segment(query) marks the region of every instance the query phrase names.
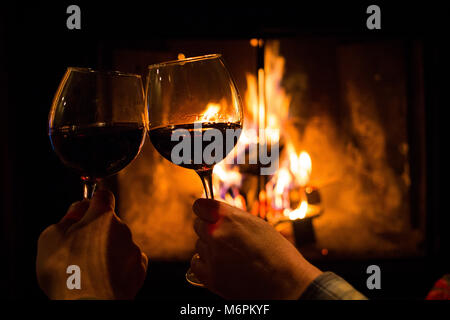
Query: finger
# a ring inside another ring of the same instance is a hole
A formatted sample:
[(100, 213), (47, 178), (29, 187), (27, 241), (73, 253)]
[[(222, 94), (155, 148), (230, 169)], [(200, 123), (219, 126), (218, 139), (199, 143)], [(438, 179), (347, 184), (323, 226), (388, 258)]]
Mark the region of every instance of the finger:
[(82, 200), (84, 201), (79, 201), (72, 204), (69, 208), (65, 216), (61, 219), (59, 223), (56, 224), (57, 228), (61, 230), (64, 233), (75, 223), (82, 219), (83, 217), (86, 213), (90, 205), (90, 201), (88, 200)]
[(91, 202), (87, 199), (83, 199), (85, 200), (74, 202), (69, 208), (66, 214), (63, 218), (64, 219), (80, 220), (84, 215), (88, 209)]
[(206, 262), (202, 260), (198, 254), (194, 254), (194, 255), (191, 260), (191, 270), (195, 275), (195, 276), (200, 282), (206, 286), (207, 286), (208, 282), (208, 270)]
[(221, 202), (215, 200), (209, 199), (205, 199), (201, 198), (196, 200), (193, 205), (193, 210), (196, 215), (202, 219), (207, 221), (211, 223), (215, 223), (219, 220), (220, 216), (219, 211), (221, 203)]
[(196, 253), (201, 257), (199, 258), (206, 262), (209, 260), (210, 252), (209, 253), (209, 248), (205, 242), (200, 239), (198, 239), (196, 243), (195, 248)]
[(205, 242), (207, 242), (210, 240), (211, 236), (211, 224), (210, 224), (199, 218), (196, 218), (194, 221), (194, 230), (198, 237)]
[(83, 219), (85, 221), (89, 221), (94, 219), (105, 213), (110, 211), (114, 211), (115, 207), (115, 199), (113, 193), (107, 190), (97, 190), (90, 201), (90, 205)]

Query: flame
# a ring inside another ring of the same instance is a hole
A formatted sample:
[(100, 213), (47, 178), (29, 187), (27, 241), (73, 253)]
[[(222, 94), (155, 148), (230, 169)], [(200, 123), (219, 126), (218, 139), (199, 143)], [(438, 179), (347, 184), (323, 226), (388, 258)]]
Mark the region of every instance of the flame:
[(242, 175), (239, 171), (239, 168), (235, 166), (234, 168), (228, 169), (224, 161), (222, 161), (214, 166), (213, 171), (213, 187), (216, 200), (223, 200), (228, 203), (240, 209), (247, 210), (246, 205), (245, 199), (239, 192), (239, 188), (241, 185), (242, 179)]
[(289, 202), (288, 193), (289, 187), (292, 181), (292, 176), (287, 168), (280, 168), (276, 175), (276, 181), (274, 191), (274, 207), (277, 209), (281, 209), (286, 207)]
[(247, 89), (245, 93), (245, 115), (246, 121), (244, 121), (244, 129), (256, 128), (258, 113), (259, 109), (258, 104), (258, 95), (257, 82), (256, 77), (252, 74), (247, 73), (246, 76)]
[(278, 178), (275, 187), (275, 194), (276, 194), (280, 195), (284, 193), (285, 189), (287, 189), (289, 185), (292, 180), (290, 172), (285, 168), (281, 168), (278, 172)]
[(227, 185), (228, 187), (233, 186), (240, 186), (242, 180), (242, 176), (238, 169), (238, 167), (234, 167), (231, 169), (226, 169), (224, 162), (220, 162), (214, 166), (213, 172), (221, 182)]
[(299, 219), (303, 219), (306, 215), (308, 209), (308, 205), (307, 201), (302, 201), (298, 208), (290, 212), (289, 213), (289, 219), (294, 220)]
[(264, 88), (265, 80), (265, 76), (264, 69), (260, 68), (259, 70), (258, 68), (258, 98), (259, 104), (258, 108), (259, 110), (258, 114), (259, 120), (258, 118), (260, 128), (265, 128), (266, 124), (266, 114), (265, 93), (265, 86)]
[(209, 102), (202, 116), (201, 121), (206, 122), (213, 121), (217, 119), (217, 115), (221, 108), (222, 107), (218, 104)]
[(266, 110), (266, 128), (271, 129), (282, 129), (288, 119), (291, 97), (282, 86), (282, 82), (284, 74), (285, 58), (280, 55), (279, 41), (267, 41), (265, 48), (264, 67), (265, 65), (265, 76), (264, 80), (265, 84)]
[(267, 143), (269, 143), (273, 145), (279, 142), (280, 136), (280, 130), (278, 129), (266, 129), (264, 133), (264, 137), (263, 141), (267, 141)]
[(295, 175), (296, 179), (300, 186), (305, 186), (309, 182), (310, 176), (312, 169), (312, 164), (311, 159), (309, 155), (306, 151), (302, 151), (297, 157), (296, 153), (291, 151), (289, 154), (290, 168), (291, 172)]
[[(258, 69), (256, 74), (246, 74), (247, 88), (245, 94), (244, 115), (245, 119), (243, 130), (234, 150), (245, 150), (246, 147), (257, 144), (258, 142), (279, 143), (280, 139), (280, 130), (288, 124), (289, 109), (291, 98), (282, 86), (282, 81), (284, 73), (285, 60), (279, 53), (279, 41), (267, 41), (265, 45), (265, 53), (264, 68)], [(272, 211), (277, 212), (293, 220), (304, 218), (308, 209), (308, 201), (302, 201), (296, 209), (291, 208), (290, 193), (291, 188), (306, 187), (310, 179), (312, 168), (311, 158), (306, 151), (297, 152), (291, 142), (287, 141), (286, 148), (286, 160), (282, 163), (277, 171), (266, 184), (263, 192), (266, 196), (264, 200), (260, 200), (257, 205), (252, 206), (252, 210), (256, 210), (268, 212)], [(220, 192), (215, 192), (216, 196), (232, 205), (245, 208), (245, 198), (238, 192), (244, 178), (237, 166), (231, 167), (226, 165), (226, 160), (214, 166), (215, 188)], [(221, 106), (215, 103), (209, 103), (204, 112), (202, 121), (211, 121), (215, 119)], [(252, 39), (249, 44), (255, 47), (261, 45), (258, 39)], [(260, 132), (257, 133), (257, 129), (265, 129), (263, 138)], [(233, 152), (227, 156), (233, 156)]]
[[(250, 144), (256, 144), (258, 140), (258, 138), (255, 131), (245, 130), (246, 129), (242, 130), (240, 137), (238, 141), (238, 145), (241, 146), (246, 146)], [(245, 127), (245, 123), (244, 121), (244, 125)]]
[[(245, 94), (245, 107), (246, 105), (245, 116), (244, 129), (253, 127), (254, 128), (258, 127), (262, 129), (281, 129), (288, 118), (289, 110), (291, 99), (282, 86), (282, 81), (284, 73), (285, 60), (279, 53), (279, 41), (267, 41), (265, 48), (265, 54), (264, 69), (258, 69), (257, 75), (250, 74), (246, 73), (247, 86), (247, 90)], [(251, 44), (257, 46), (257, 39), (253, 39)]]

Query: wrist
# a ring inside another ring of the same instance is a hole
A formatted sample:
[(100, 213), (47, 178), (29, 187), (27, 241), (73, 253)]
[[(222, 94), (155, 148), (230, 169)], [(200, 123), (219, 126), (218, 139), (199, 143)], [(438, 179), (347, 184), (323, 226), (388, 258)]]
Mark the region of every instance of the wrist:
[(298, 300), (305, 291), (314, 280), (323, 273), (323, 272), (316, 267), (310, 263), (301, 255), (294, 268), (294, 272), (292, 284), (293, 284), (288, 299)]

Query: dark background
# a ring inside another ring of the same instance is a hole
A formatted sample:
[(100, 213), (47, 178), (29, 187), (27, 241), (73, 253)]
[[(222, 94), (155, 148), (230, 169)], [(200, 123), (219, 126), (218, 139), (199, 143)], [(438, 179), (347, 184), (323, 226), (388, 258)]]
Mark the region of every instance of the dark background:
[[(353, 41), (374, 41), (391, 37), (401, 37), (423, 40), (424, 48), (425, 113), (427, 160), (427, 230), (426, 253), (424, 257), (406, 260), (348, 261), (334, 261), (318, 266), (326, 270), (332, 270), (345, 278), (370, 298), (378, 299), (423, 299), (436, 280), (450, 270), (448, 260), (449, 238), (448, 210), (444, 201), (448, 196), (443, 184), (446, 161), (442, 161), (447, 142), (442, 130), (445, 121), (444, 110), (448, 105), (448, 96), (443, 93), (448, 83), (444, 71), (448, 57), (444, 10), (441, 4), (402, 2), (391, 4), (379, 3), (382, 14), (382, 30), (366, 30), (366, 9), (369, 3), (352, 4), (348, 2), (307, 4), (277, 3), (248, 6), (241, 4), (202, 5), (198, 3), (187, 5), (122, 2), (115, 4), (99, 1), (96, 5), (75, 1), (55, 4), (34, 4), (23, 2), (3, 4), (0, 10), (0, 137), (2, 157), (1, 168), (2, 191), (1, 214), (2, 218), (1, 243), (2, 293), (9, 298), (31, 298), (46, 299), (36, 283), (35, 271), (36, 245), (39, 234), (47, 226), (58, 221), (69, 205), (80, 197), (79, 178), (64, 168), (52, 151), (47, 135), (47, 118), (54, 93), (67, 66), (75, 66), (107, 69), (110, 43), (120, 43), (121, 47), (145, 46), (153, 50), (163, 47), (165, 39), (173, 38), (196, 39), (248, 39), (256, 37), (348, 36)], [(187, 263), (150, 262), (147, 281), (137, 298), (183, 299), (187, 298), (218, 299), (204, 290), (190, 287), (183, 281)], [(382, 290), (370, 291), (366, 289), (366, 267), (371, 264), (380, 265), (382, 272)], [(78, 4), (81, 8), (81, 30), (66, 30), (66, 7), (71, 4)]]

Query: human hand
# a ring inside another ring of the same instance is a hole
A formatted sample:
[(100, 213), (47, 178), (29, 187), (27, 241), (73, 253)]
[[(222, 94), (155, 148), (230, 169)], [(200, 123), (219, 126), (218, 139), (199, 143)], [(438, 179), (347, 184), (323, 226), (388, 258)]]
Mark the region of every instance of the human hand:
[(192, 207), (197, 217), (193, 226), (199, 238), (196, 244), (197, 255), (191, 261), (192, 270), (201, 282), (213, 292), (227, 299), (298, 299), (311, 282), (322, 272), (307, 261), (293, 245), (273, 228), (269, 223), (246, 212), (222, 202), (208, 199), (197, 199)]
[[(95, 193), (92, 199), (74, 203), (59, 223), (50, 226), (41, 233), (38, 242), (36, 269), (39, 286), (47, 295), (51, 299), (132, 299), (143, 284), (146, 274), (148, 260), (146, 256), (132, 240), (132, 235), (128, 227), (117, 216), (114, 211), (115, 205), (115, 199), (111, 192), (102, 190)], [(66, 283), (68, 276), (66, 270), (69, 265), (76, 265), (80, 267), (81, 273), (81, 289), (68, 289)]]

